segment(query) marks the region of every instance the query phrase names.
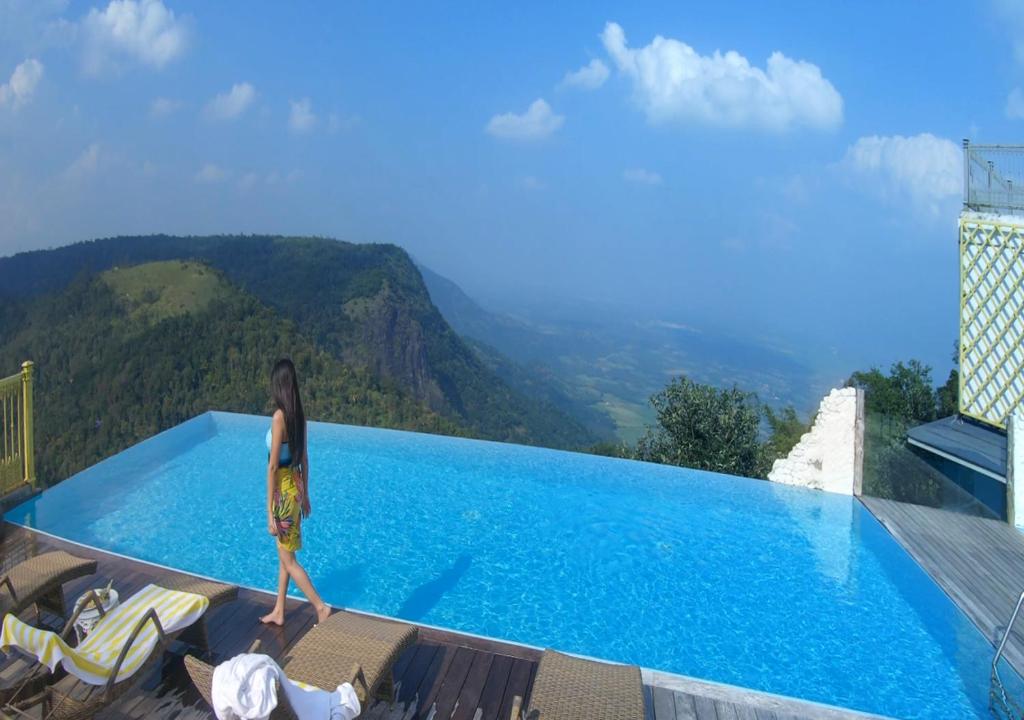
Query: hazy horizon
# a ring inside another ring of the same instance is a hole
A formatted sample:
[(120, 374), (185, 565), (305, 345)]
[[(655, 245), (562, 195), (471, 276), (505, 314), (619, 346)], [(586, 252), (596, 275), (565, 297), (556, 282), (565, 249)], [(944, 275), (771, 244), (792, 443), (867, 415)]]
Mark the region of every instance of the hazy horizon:
[(586, 4), (445, 9), (387, 3), (362, 6), (211, 5), (183, 0), (5, 2), (0, 14), (0, 255), (113, 235), (255, 233), (328, 236), (353, 242), (393, 242), (495, 311), (569, 312), (601, 304), (637, 321), (679, 322), (773, 345), (816, 367), (839, 372), (916, 357), (933, 366), (937, 384), (945, 379), (957, 330), (957, 217), (962, 179), (960, 140), (1012, 143), (1024, 113), (1024, 46), (1013, 39), (1024, 29), (1024, 12), (1008, 0), (979, 3), (968, 14), (956, 3), (901, 7), (730, 3), (699, 7)]

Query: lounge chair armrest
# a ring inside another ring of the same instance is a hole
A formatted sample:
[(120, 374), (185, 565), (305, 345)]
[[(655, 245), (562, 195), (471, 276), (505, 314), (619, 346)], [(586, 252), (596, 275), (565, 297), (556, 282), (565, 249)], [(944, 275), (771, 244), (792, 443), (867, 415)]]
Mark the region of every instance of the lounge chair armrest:
[(262, 645), (261, 640), (257, 638), (252, 642), (247, 651), (248, 654), (253, 654), (258, 653)]
[(101, 619), (106, 616), (107, 611), (103, 606), (102, 602), (97, 594), (94, 590), (90, 590), (85, 594), (85, 599), (75, 610), (73, 614), (66, 624), (60, 635), (66, 640), (71, 630), (81, 614), (91, 605), (95, 607), (99, 613)]
[(18, 603), (18, 598), (12, 581), (11, 580), (9, 575), (5, 574), (0, 580), (0, 587), (6, 586), (8, 590), (15, 605)]
[(112, 692), (122, 665), (135, 640), (148, 621), (152, 621), (157, 632), (161, 649), (167, 648), (168, 640), (160, 622), (155, 609), (151, 607), (136, 624), (121, 650), (105, 686), (104, 691), (108, 698), (112, 698)]

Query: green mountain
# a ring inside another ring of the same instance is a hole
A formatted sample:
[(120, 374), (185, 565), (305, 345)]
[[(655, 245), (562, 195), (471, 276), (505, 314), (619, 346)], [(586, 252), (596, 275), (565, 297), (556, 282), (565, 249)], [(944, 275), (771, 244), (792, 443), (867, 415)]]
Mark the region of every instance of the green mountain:
[(290, 354), (300, 365), (310, 418), (425, 430), (560, 447), (580, 447), (594, 442), (594, 434), (552, 405), (512, 390), (449, 326), (432, 303), (417, 269), (402, 249), (387, 245), (357, 245), (319, 238), (233, 237), (186, 238), (158, 236), (99, 240), (0, 259), (0, 367), (16, 367), (23, 358), (34, 359), (38, 368), (37, 417), (40, 477), (55, 481), (144, 437), (210, 408), (251, 412), (266, 412), (266, 374), (275, 357)]

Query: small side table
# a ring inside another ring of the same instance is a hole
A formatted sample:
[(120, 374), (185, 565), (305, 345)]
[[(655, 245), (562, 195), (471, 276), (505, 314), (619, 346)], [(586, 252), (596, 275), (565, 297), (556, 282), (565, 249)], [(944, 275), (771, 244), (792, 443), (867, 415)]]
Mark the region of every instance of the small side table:
[[(88, 634), (102, 617), (94, 604), (90, 604), (79, 615), (75, 623), (76, 641), (81, 642)], [(106, 594), (106, 599), (102, 602), (104, 613), (111, 611), (119, 605), (119, 596), (117, 591), (111, 588)], [(77, 599), (74, 607), (75, 611), (87, 602), (88, 592)], [(105, 588), (96, 588), (92, 590), (102, 599)]]

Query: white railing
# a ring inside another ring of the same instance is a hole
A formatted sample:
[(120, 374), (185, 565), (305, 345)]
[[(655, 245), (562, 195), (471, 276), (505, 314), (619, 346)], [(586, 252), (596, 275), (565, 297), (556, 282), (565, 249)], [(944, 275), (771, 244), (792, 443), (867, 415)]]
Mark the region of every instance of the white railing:
[(975, 145), (965, 139), (963, 143), (964, 155), (964, 208), (978, 211), (1014, 214), (1024, 214), (1024, 146), (1014, 145)]

